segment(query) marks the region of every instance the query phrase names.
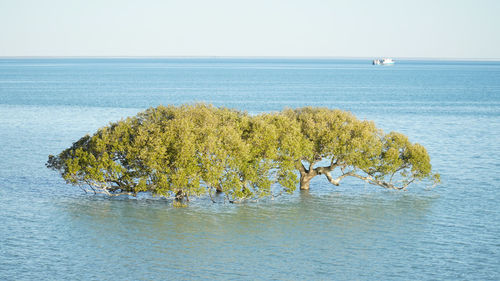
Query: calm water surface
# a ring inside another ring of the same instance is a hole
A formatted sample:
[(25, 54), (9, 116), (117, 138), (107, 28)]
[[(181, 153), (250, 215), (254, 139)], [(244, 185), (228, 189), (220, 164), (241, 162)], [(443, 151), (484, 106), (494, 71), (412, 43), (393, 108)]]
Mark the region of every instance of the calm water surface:
[[(225, 279), (308, 280), (429, 280), (456, 279), (500, 280), (500, 158), (500, 62), (402, 61), (391, 67), (370, 66), (369, 61), (345, 60), (197, 59), (0, 59), (0, 280), (72, 279), (76, 280)], [(310, 192), (245, 205), (215, 204), (196, 199), (188, 208), (177, 209), (162, 200), (116, 198), (110, 199), (83, 194), (79, 189), (65, 184), (56, 173), (43, 167), (48, 155), (57, 153), (85, 134), (93, 132), (108, 123), (160, 104), (192, 103), (202, 101), (257, 113), (311, 105), (350, 110), (360, 118), (373, 120), (386, 131), (395, 130), (409, 135), (410, 139), (427, 147), (434, 167), (442, 176), (443, 184), (433, 190), (418, 184), (406, 192), (387, 191), (356, 180), (345, 181), (341, 187), (333, 187), (322, 178), (313, 179)]]

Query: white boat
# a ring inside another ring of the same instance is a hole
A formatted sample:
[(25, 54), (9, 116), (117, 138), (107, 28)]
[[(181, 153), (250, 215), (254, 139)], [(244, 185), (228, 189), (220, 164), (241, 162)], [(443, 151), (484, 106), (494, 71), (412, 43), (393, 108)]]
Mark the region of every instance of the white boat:
[(384, 58), (381, 62), (382, 65), (387, 65), (394, 64), (395, 62), (395, 61), (389, 58)]
[(396, 62), (392, 59), (388, 58), (383, 58), (385, 59), (377, 59), (373, 60), (372, 64), (375, 65), (391, 65), (395, 63)]

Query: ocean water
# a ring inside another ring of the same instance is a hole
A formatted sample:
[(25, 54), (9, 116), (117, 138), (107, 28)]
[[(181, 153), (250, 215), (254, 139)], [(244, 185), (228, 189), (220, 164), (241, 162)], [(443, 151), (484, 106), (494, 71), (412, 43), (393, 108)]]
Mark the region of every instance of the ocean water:
[[(0, 59), (0, 280), (191, 280), (196, 279), (263, 280), (500, 280), (500, 78), (500, 62), (448, 61), (399, 61), (393, 66), (371, 66), (370, 61), (356, 60), (298, 59)], [(58, 174), (44, 167), (47, 156), (69, 147), (75, 140), (109, 123), (156, 105), (201, 102), (245, 110), (252, 114), (311, 105), (349, 110), (362, 119), (374, 120), (380, 129), (402, 132), (428, 149), (434, 169), (442, 175), (443, 184), (431, 190), (426, 185), (414, 185), (405, 192), (389, 191), (352, 179), (335, 188), (323, 178), (314, 178), (309, 192), (297, 192), (290, 196), (241, 205), (217, 204), (198, 199), (185, 208), (175, 208), (163, 200), (123, 198), (108, 198), (86, 194), (76, 187), (65, 184)]]

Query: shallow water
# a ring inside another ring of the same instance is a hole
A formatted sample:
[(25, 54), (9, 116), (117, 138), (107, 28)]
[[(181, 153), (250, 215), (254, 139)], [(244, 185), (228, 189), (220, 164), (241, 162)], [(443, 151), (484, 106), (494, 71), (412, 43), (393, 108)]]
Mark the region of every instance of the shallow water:
[[(500, 176), (500, 62), (402, 61), (391, 67), (371, 66), (369, 61), (346, 60), (168, 59), (0, 59), (0, 236), (0, 280), (65, 279), (95, 280), (110, 279), (284, 279), (396, 280), (463, 279), (500, 280), (500, 196), (496, 193)], [(213, 204), (198, 198), (186, 208), (176, 209), (163, 200), (110, 199), (84, 194), (77, 188), (65, 184), (56, 173), (43, 167), (48, 155), (57, 153), (85, 134), (107, 124), (155, 105), (190, 103), (200, 101), (246, 110), (253, 113), (310, 105), (350, 110), (360, 118), (374, 120), (382, 129), (401, 131), (428, 148), (434, 169), (442, 174), (443, 184), (432, 190), (418, 184), (406, 192), (387, 191), (351, 179), (339, 187), (333, 187), (322, 178), (313, 179), (311, 192), (241, 205)]]

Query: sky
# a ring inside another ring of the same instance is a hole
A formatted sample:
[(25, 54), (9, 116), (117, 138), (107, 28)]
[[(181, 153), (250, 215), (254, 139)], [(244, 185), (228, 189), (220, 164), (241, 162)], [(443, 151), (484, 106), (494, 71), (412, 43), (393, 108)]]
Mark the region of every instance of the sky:
[(383, 1), (355, 0), (246, 0), (48, 0), (0, 0), (0, 56), (162, 56), (173, 57), (178, 56), (299, 57), (359, 57), (500, 59), (500, 0), (387, 0)]

